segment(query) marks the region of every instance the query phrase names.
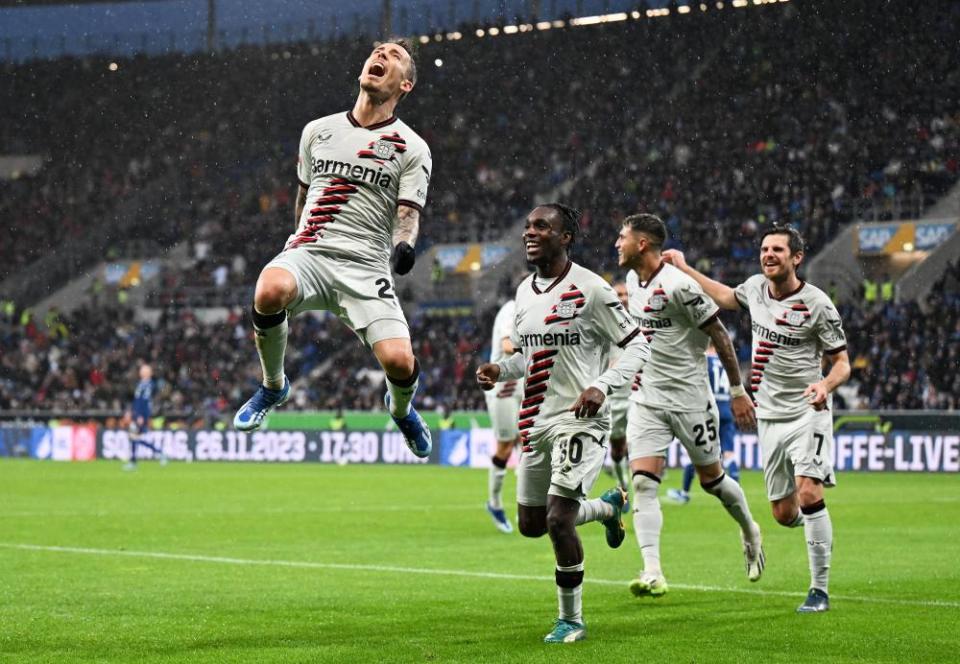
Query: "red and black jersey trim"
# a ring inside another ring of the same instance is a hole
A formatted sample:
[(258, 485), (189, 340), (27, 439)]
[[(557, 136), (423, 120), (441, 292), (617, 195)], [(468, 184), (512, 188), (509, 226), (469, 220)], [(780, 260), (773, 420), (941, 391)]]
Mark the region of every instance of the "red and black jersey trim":
[(779, 345), (771, 342), (760, 340), (757, 344), (753, 353), (753, 359), (751, 365), (750, 390), (755, 393), (759, 388), (767, 365), (771, 360), (776, 349), (781, 347)]
[(776, 301), (782, 301), (796, 295), (806, 286), (806, 282), (801, 279), (800, 284), (797, 288), (790, 292), (778, 297), (773, 294), (768, 285), (768, 296), (772, 299)]
[(717, 311), (706, 320), (698, 326), (701, 330), (711, 324), (719, 318), (719, 311)]
[(555, 287), (567, 276), (572, 266), (572, 261), (568, 260), (567, 264), (556, 279), (543, 291), (540, 290), (536, 284), (536, 280), (535, 276), (531, 280), (532, 289), (537, 294), (541, 294), (550, 292)]
[(348, 121), (355, 127), (361, 127), (370, 130), (378, 129), (389, 125), (393, 123), (398, 119), (396, 115), (392, 115), (387, 119), (383, 121), (369, 125), (365, 127), (359, 123), (359, 122), (354, 116), (351, 110), (346, 113)]
[(402, 205), (416, 210), (421, 213), (423, 212), (423, 206), (417, 202), (407, 199), (398, 199), (397, 202), (398, 206)]
[(617, 346), (621, 348), (625, 348), (637, 335), (641, 333), (641, 328), (637, 327), (619, 342), (618, 341)]
[(286, 248), (293, 248), (306, 244), (314, 243), (323, 237), (323, 232), (327, 224), (336, 222), (336, 217), (342, 210), (341, 206), (349, 203), (351, 195), (357, 193), (358, 187), (345, 178), (331, 178), (329, 185), (321, 190), (321, 195), (313, 202), (313, 206), (309, 211), (310, 216), (304, 226), (288, 244)]
[(550, 370), (554, 364), (554, 357), (558, 354), (559, 350), (542, 350), (534, 353), (531, 357), (530, 364), (527, 369), (527, 376), (525, 380), (525, 386), (524, 397), (521, 403), (518, 426), (524, 451), (529, 452), (531, 448), (527, 444), (529, 437), (529, 431), (534, 426), (536, 417), (540, 412), (540, 405), (544, 401), (550, 377)]
[(500, 390), (496, 394), (496, 398), (509, 398), (513, 396), (516, 390), (519, 381), (513, 380), (504, 382)]
[(847, 350), (847, 346), (845, 345), (832, 349), (825, 349), (824, 352), (827, 355), (833, 355)]
[(666, 263), (661, 262), (651, 275), (649, 277), (646, 282), (640, 281), (638, 278), (638, 283), (639, 287), (645, 289), (649, 287), (655, 277), (661, 272), (664, 267)]

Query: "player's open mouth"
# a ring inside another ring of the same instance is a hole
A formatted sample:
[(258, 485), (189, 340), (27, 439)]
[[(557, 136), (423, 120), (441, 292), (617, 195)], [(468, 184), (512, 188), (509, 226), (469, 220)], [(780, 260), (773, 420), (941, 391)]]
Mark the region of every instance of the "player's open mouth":
[(384, 76), (386, 73), (386, 69), (384, 65), (380, 62), (373, 62), (368, 69), (368, 75), (379, 78)]

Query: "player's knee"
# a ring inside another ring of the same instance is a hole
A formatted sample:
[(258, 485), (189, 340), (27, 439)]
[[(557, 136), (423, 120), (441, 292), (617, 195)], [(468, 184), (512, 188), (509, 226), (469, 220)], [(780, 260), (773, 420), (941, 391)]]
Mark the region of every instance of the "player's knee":
[(257, 283), (254, 300), (254, 306), (259, 313), (266, 314), (272, 314), (277, 313), (285, 309), (296, 295), (296, 282), (275, 278), (263, 278)]
[(795, 505), (787, 503), (772, 506), (772, 512), (775, 520), (782, 526), (790, 528), (795, 527), (797, 521), (799, 516), (799, 508)]
[(575, 523), (568, 512), (549, 511), (546, 517), (546, 524), (548, 532), (553, 540), (575, 533)]
[(633, 473), (632, 481), (636, 505), (642, 502), (652, 501), (656, 501), (660, 483), (660, 479), (654, 474), (644, 471), (637, 471)]
[(397, 348), (383, 350), (378, 356), (385, 373), (392, 378), (403, 378), (412, 376), (414, 372), (416, 364), (415, 358), (409, 350)]
[(547, 533), (547, 527), (543, 515), (535, 515), (525, 514), (521, 512), (518, 516), (518, 528), (521, 534), (526, 537), (535, 538), (541, 537)]
[(797, 490), (797, 496), (800, 506), (810, 506), (819, 503), (823, 498), (822, 486), (815, 484), (811, 484), (800, 488)]

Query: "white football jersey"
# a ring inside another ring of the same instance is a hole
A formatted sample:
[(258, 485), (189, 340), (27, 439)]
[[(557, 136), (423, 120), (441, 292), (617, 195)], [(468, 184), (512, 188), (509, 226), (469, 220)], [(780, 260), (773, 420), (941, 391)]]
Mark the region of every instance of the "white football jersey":
[(737, 302), (750, 313), (753, 338), (751, 386), (757, 405), (758, 419), (776, 420), (794, 419), (812, 408), (803, 396), (803, 392), (809, 385), (822, 379), (821, 362), (824, 353), (831, 354), (846, 350), (846, 340), (838, 311), (828, 296), (818, 288), (803, 282), (797, 290), (778, 299), (771, 294), (765, 276), (757, 274), (735, 288)]
[(301, 137), (297, 170), (299, 183), (308, 188), (306, 200), (297, 230), (287, 241), (286, 248), (303, 247), (320, 252), (340, 255), (378, 266), (386, 265), (392, 251), (392, 236), (399, 203), (423, 211), (433, 164), (427, 144), (409, 127), (396, 117), (368, 127), (361, 127), (350, 111), (321, 118), (306, 124)]
[(631, 270), (626, 277), (630, 313), (650, 342), (652, 354), (639, 379), (639, 389), (633, 392), (631, 399), (653, 408), (684, 412), (700, 412), (709, 407), (713, 400), (708, 378), (705, 351), (710, 338), (701, 330), (718, 316), (719, 309), (713, 300), (707, 297), (696, 281), (672, 265), (663, 262), (645, 283), (641, 283), (636, 272)]
[(584, 390), (608, 368), (610, 347), (614, 345), (625, 346), (639, 335), (639, 330), (621, 305), (614, 290), (598, 275), (570, 261), (565, 271), (550, 284), (538, 287), (534, 274), (524, 280), (517, 289), (515, 323), (512, 342), (522, 352), (526, 363), (525, 386), (518, 421), (523, 442), (546, 435), (550, 436), (581, 432), (603, 439), (609, 431), (609, 405), (606, 400), (596, 416), (578, 419), (569, 411)]
[[(515, 300), (510, 300), (501, 306), (495, 318), (492, 331), (490, 361), (495, 363), (502, 359), (504, 355), (502, 348), (502, 338), (512, 339), (515, 320)], [(495, 392), (496, 396), (500, 398), (518, 398), (522, 387), (523, 381), (510, 380), (498, 385)]]

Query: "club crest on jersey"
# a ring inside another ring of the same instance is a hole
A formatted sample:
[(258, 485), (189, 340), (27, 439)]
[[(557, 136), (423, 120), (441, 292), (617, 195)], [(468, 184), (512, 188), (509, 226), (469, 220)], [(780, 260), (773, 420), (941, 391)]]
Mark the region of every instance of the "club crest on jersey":
[(787, 325), (793, 327), (801, 327), (805, 321), (811, 317), (811, 314), (806, 306), (803, 303), (793, 304), (790, 310), (785, 311), (781, 318), (776, 321), (778, 325)]
[(795, 311), (787, 312), (785, 319), (789, 325), (795, 326), (799, 326), (803, 324), (804, 320), (804, 316), (801, 312)]
[(396, 152), (396, 145), (392, 142), (391, 142), (382, 138), (373, 143), (373, 152), (377, 159), (388, 160), (392, 158)]
[(576, 312), (576, 304), (572, 301), (564, 301), (557, 304), (556, 313), (557, 318), (568, 319), (573, 317)]
[(659, 312), (664, 310), (669, 300), (664, 289), (655, 289), (644, 308), (644, 312)]
[(558, 323), (565, 326), (578, 317), (580, 311), (585, 305), (586, 300), (583, 294), (574, 284), (570, 284), (568, 290), (561, 295), (559, 301), (551, 309), (551, 313), (545, 318), (544, 323), (547, 324)]

